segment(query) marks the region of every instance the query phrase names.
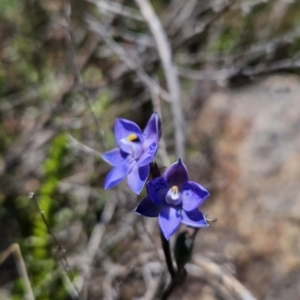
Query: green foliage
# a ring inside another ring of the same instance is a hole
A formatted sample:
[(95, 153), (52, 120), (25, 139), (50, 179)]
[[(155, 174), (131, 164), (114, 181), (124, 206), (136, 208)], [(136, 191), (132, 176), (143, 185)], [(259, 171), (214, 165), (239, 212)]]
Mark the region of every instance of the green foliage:
[[(31, 237), (26, 240), (22, 243), (22, 250), (27, 266), (31, 284), (34, 290), (39, 290), (36, 299), (52, 299), (54, 289), (56, 299), (67, 299), (67, 294), (59, 275), (58, 277), (48, 279), (48, 285), (44, 288), (40, 288), (44, 283), (45, 278), (49, 278), (49, 274), (55, 273), (58, 267), (52, 253), (53, 241), (49, 235), (48, 230), (39, 212), (35, 208), (31, 218), (27, 220), (27, 225), (31, 230)], [(65, 176), (66, 170), (66, 166), (65, 161), (68, 154), (68, 150), (67, 146), (68, 140), (66, 134), (60, 134), (54, 138), (48, 151), (48, 155), (43, 164), (42, 168), (44, 171), (44, 179), (36, 195), (41, 211), (47, 220), (52, 230), (54, 231), (56, 224), (62, 220), (66, 215), (67, 210), (65, 209), (60, 212), (60, 218), (54, 215), (61, 205), (59, 202), (60, 196), (57, 192), (59, 181)], [(21, 280), (15, 282), (12, 299), (24, 299), (19, 297), (24, 297), (24, 289)], [(18, 197), (15, 202), (18, 209), (23, 209), (29, 206), (33, 207), (33, 203), (29, 201), (27, 197)]]
[[(56, 193), (59, 181), (62, 177), (64, 173), (64, 165), (63, 161), (66, 156), (68, 151), (67, 146), (67, 138), (63, 133), (54, 139), (49, 150), (48, 156), (44, 163), (43, 168), (45, 173), (44, 180), (40, 187), (38, 200), (40, 208), (42, 212), (52, 228), (56, 225), (53, 221), (53, 213), (56, 207), (57, 209), (56, 199), (57, 193)], [(48, 244), (36, 246), (32, 250), (33, 256), (37, 261), (33, 260), (31, 268), (33, 275), (32, 285), (39, 285), (39, 284), (47, 274), (53, 272), (56, 266), (52, 256), (51, 250)], [(33, 226), (32, 234), (36, 237), (47, 238), (48, 234), (48, 230), (39, 214), (37, 214), (33, 221)], [(51, 295), (51, 291), (48, 289), (44, 289), (40, 295), (40, 298), (48, 299)], [(43, 267), (41, 269), (41, 263)]]
[(14, 287), (15, 291), (19, 294), (24, 294), (26, 290), (24, 283), (24, 281), (23, 280), (19, 278), (20, 279), (17, 279), (14, 283)]
[(236, 45), (237, 39), (238, 41), (238, 36), (239, 32), (235, 30), (233, 29), (235, 28), (226, 28), (222, 33), (218, 39), (210, 46), (210, 50), (214, 51), (215, 52), (221, 51), (224, 52), (232, 50)]
[(1, 16), (8, 19), (13, 18), (16, 14), (21, 12), (22, 8), (22, 1), (18, 0), (1, 0), (0, 3), (0, 16)]
[(9, 300), (23, 300), (24, 298), (16, 295), (12, 295), (14, 296), (11, 296)]

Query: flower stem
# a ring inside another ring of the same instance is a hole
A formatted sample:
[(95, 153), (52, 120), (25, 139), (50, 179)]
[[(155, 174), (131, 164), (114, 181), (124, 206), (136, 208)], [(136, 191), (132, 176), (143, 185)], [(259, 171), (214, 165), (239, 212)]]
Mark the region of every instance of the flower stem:
[(165, 238), (161, 230), (160, 229), (160, 234), (161, 238), (162, 246), (164, 252), (165, 258), (169, 273), (170, 273), (172, 279), (174, 278), (176, 273), (175, 272), (173, 265), (170, 249), (170, 245), (169, 241)]
[(155, 178), (161, 177), (161, 172), (159, 167), (155, 161), (151, 163), (150, 164), (150, 172), (153, 180)]

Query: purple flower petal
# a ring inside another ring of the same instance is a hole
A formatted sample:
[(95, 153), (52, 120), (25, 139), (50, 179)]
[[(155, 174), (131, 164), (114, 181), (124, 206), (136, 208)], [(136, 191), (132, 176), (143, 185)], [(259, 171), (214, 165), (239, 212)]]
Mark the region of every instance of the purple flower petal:
[(161, 138), (162, 132), (162, 127), (160, 118), (158, 113), (156, 112), (152, 114), (145, 128), (143, 133), (146, 137), (152, 133), (154, 133), (158, 135), (159, 139)]
[(143, 154), (142, 154), (137, 162), (137, 163), (139, 166), (143, 166), (151, 163), (154, 159), (154, 157), (158, 149), (158, 144), (154, 142), (149, 146), (149, 147), (144, 150)]
[(132, 169), (136, 162), (132, 156), (128, 155), (124, 161), (123, 162), (123, 163), (115, 167), (110, 171), (105, 180), (105, 184), (104, 185), (105, 189), (111, 188), (112, 187), (116, 185), (123, 180), (123, 179)]
[(168, 186), (166, 180), (162, 177), (158, 177), (147, 183), (147, 193), (151, 200), (157, 205), (163, 204), (165, 201), (165, 197), (168, 190)]
[(188, 173), (186, 167), (183, 162), (179, 158), (178, 162), (173, 163), (165, 172), (163, 176), (167, 181), (169, 186), (178, 186), (180, 190), (181, 188), (181, 187), (184, 183), (188, 181)]
[(193, 210), (201, 205), (209, 195), (209, 192), (203, 187), (199, 184), (195, 182), (191, 181), (189, 181), (184, 184), (182, 188), (181, 193), (183, 208), (185, 211), (189, 211)]
[(138, 167), (136, 164), (132, 169), (130, 173), (128, 174), (127, 181), (129, 186), (132, 190), (135, 193), (139, 195), (142, 190), (145, 183), (149, 174), (150, 167), (147, 165), (142, 167)]
[(180, 210), (170, 206), (164, 206), (160, 212), (159, 215), (159, 224), (162, 232), (166, 239), (169, 240), (170, 236), (176, 231), (180, 224), (182, 218), (181, 215)]
[(132, 148), (130, 144), (126, 144), (120, 141), (125, 138), (126, 138), (131, 134), (136, 134), (141, 142), (142, 142), (143, 138), (141, 130), (137, 124), (131, 121), (124, 119), (119, 119), (116, 119), (115, 123), (114, 130), (116, 141), (118, 145), (124, 152), (128, 153), (132, 153)]
[(108, 163), (113, 166), (116, 166), (120, 164), (124, 161), (125, 157), (129, 154), (123, 152), (118, 148), (116, 148), (114, 149), (104, 153), (101, 155), (102, 159), (106, 161)]
[(158, 144), (159, 139), (160, 140), (162, 133), (161, 125), (161, 121), (159, 117), (158, 113), (153, 113), (150, 118), (145, 128), (143, 133), (144, 139), (144, 149), (148, 148), (148, 147), (154, 143)]
[(135, 210), (135, 212), (144, 216), (149, 217), (158, 217), (159, 213), (161, 210), (162, 209), (162, 205), (155, 205), (152, 200), (148, 197), (145, 197), (140, 203)]
[(203, 227), (208, 227), (209, 225), (206, 221), (204, 216), (202, 212), (197, 209), (195, 209), (189, 212), (182, 210), (182, 219), (181, 221), (182, 223), (192, 227), (198, 228)]

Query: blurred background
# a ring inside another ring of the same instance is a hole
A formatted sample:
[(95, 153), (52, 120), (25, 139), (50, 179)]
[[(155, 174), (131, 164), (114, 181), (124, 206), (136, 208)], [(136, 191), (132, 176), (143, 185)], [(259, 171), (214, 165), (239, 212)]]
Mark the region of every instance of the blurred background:
[[(203, 211), (219, 220), (198, 234), (187, 280), (170, 298), (192, 300), (237, 299), (296, 300), (300, 294), (300, 187), (299, 183), (300, 171), (300, 0), (294, 0), (132, 0), (0, 0), (0, 295), (0, 299), (57, 299), (158, 299), (168, 279), (160, 247), (157, 220), (144, 219), (134, 214), (134, 209), (143, 196), (136, 197), (124, 183), (109, 191), (103, 191), (103, 181), (110, 167), (101, 160), (99, 154), (114, 147), (113, 125), (116, 117), (131, 119), (143, 128), (152, 112), (159, 111), (163, 124), (163, 138), (157, 160), (161, 166), (167, 166), (181, 156), (188, 167), (191, 180), (201, 182), (212, 194), (202, 207)], [(154, 15), (143, 9), (143, 5), (153, 7)], [(44, 216), (59, 246), (50, 234), (43, 218)], [(161, 25), (152, 30), (158, 19)], [(167, 58), (170, 49), (173, 59)]]

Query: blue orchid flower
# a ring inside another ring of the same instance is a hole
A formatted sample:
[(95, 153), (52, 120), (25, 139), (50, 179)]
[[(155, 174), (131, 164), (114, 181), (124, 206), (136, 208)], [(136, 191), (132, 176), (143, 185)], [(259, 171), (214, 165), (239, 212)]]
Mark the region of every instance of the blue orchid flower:
[(129, 186), (135, 194), (140, 194), (148, 177), (150, 168), (149, 164), (153, 161), (158, 149), (159, 140), (160, 140), (162, 132), (161, 127), (161, 122), (158, 114), (154, 113), (150, 118), (143, 132), (137, 124), (131, 121), (124, 119), (117, 119), (114, 127), (115, 139), (119, 147), (102, 154), (102, 157), (105, 161), (114, 167), (107, 176), (105, 182), (105, 189), (111, 188), (118, 184), (127, 176), (127, 181)]
[(147, 192), (148, 196), (144, 198), (135, 210), (135, 212), (141, 215), (149, 217), (158, 217), (160, 229), (167, 240), (175, 233), (181, 223), (197, 228), (209, 226), (202, 212), (198, 208), (205, 200), (209, 196), (209, 192), (204, 187), (197, 183), (192, 181), (189, 181), (187, 169), (183, 162), (179, 159), (166, 170), (162, 177), (158, 177), (147, 183)]

